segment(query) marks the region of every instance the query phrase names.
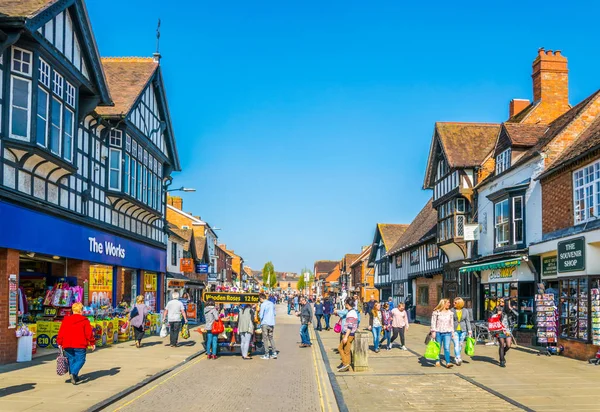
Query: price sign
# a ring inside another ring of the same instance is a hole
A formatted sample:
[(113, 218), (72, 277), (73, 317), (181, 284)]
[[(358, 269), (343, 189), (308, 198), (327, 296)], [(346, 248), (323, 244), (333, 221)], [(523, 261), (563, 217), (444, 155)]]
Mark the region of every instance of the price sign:
[(53, 307), (45, 307), (44, 310), (44, 316), (47, 317), (55, 317), (57, 314), (57, 309)]
[(47, 347), (51, 344), (51, 340), (49, 336), (45, 334), (42, 334), (37, 337), (37, 346), (42, 348), (46, 348)]

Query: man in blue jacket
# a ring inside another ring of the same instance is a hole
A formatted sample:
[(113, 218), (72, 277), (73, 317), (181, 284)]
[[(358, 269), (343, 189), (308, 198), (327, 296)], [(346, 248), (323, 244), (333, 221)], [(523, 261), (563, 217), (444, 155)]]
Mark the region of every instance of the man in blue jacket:
[[(275, 314), (275, 305), (271, 301), (267, 299), (264, 293), (259, 294), (260, 305), (259, 318), (262, 331), (262, 339), (265, 353), (260, 359), (277, 359), (278, 351), (276, 350), (274, 338)], [(270, 343), (270, 352), (267, 348)]]

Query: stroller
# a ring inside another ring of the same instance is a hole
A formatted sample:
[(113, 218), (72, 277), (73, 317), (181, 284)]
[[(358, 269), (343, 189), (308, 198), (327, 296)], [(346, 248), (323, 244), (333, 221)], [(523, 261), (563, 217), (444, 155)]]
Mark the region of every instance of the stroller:
[(595, 365), (600, 365), (600, 349), (596, 352), (595, 358), (593, 358), (589, 359), (589, 363)]

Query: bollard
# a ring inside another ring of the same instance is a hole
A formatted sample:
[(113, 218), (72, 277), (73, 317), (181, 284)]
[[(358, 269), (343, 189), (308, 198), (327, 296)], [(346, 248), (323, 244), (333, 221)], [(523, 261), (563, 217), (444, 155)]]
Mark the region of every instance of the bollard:
[(354, 372), (359, 372), (368, 370), (368, 356), (371, 333), (365, 332), (356, 332), (352, 350), (353, 368)]

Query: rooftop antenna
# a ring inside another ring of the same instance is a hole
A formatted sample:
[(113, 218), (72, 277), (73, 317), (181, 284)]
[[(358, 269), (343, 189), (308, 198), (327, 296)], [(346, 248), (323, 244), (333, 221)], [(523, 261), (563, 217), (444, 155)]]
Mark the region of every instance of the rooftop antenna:
[(156, 32), (156, 51), (153, 55), (153, 61), (156, 63), (160, 64), (161, 55), (159, 51), (160, 33), (160, 29), (161, 21), (159, 17)]

